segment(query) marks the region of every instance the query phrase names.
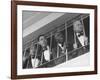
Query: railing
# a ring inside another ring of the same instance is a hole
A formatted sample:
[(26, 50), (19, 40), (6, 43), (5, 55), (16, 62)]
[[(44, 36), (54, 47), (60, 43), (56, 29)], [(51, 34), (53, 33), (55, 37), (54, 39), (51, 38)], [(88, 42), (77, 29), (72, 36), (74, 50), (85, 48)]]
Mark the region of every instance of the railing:
[(38, 68), (44, 68), (49, 67), (53, 67), (67, 61), (79, 56), (88, 52), (89, 52), (89, 44), (85, 46), (83, 46), (81, 47), (73, 50), (67, 53), (68, 55), (68, 60), (66, 60), (66, 54), (63, 55), (58, 57), (58, 58), (53, 59), (48, 62), (42, 64), (37, 67)]

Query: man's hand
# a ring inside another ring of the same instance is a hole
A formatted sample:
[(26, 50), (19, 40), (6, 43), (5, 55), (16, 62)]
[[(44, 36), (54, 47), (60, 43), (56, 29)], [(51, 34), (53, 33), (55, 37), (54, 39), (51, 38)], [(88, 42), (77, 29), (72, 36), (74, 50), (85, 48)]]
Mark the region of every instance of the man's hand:
[(75, 42), (73, 45), (74, 50), (75, 49), (79, 48), (78, 47), (78, 46)]

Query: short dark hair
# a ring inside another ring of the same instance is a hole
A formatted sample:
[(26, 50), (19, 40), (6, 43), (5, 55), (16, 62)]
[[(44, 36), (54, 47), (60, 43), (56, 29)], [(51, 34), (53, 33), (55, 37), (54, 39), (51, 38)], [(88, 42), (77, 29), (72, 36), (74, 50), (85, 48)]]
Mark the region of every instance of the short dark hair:
[(46, 37), (44, 36), (46, 35), (42, 34), (38, 36), (37, 40), (39, 41), (39, 38), (42, 36)]

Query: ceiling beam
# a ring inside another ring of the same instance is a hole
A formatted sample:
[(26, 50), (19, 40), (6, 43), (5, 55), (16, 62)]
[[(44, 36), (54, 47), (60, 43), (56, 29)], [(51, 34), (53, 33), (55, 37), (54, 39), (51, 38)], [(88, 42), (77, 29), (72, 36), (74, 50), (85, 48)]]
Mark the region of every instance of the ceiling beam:
[(23, 30), (23, 38), (35, 31), (42, 27), (46, 25), (54, 20), (55, 20), (65, 14), (66, 13), (52, 13), (42, 19), (40, 20), (28, 27)]

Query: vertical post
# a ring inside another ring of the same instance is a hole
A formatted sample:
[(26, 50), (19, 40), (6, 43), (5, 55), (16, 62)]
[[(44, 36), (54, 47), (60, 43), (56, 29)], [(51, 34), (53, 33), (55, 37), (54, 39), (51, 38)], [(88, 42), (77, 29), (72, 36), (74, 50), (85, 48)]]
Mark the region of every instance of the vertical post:
[(27, 64), (27, 68), (28, 68), (29, 60), (28, 60)]
[(83, 19), (81, 15), (81, 21), (83, 26), (83, 30), (84, 38), (86, 36), (85, 31), (85, 29)]
[(57, 59), (59, 56), (59, 46), (57, 44)]
[(37, 45), (35, 57), (34, 65), (35, 67), (36, 60), (38, 49), (38, 44), (35, 45)]
[[(57, 44), (57, 59), (59, 56), (59, 46)], [(57, 32), (59, 32), (60, 31), (58, 27)]]
[(67, 38), (67, 25), (65, 20), (65, 44), (66, 48), (65, 46), (66, 51), (65, 49), (66, 58), (66, 62), (68, 60), (68, 56), (67, 45), (67, 41), (68, 43)]
[(76, 40), (76, 36), (74, 31), (74, 40), (75, 44), (77, 44)]
[(50, 51), (49, 49), (50, 56), (51, 58), (52, 46), (52, 33), (51, 31), (50, 38)]
[(42, 53), (40, 65), (42, 65), (43, 59), (43, 51)]
[(26, 48), (25, 48), (23, 56), (25, 56), (26, 52)]
[[(29, 60), (28, 58), (27, 67), (28, 69)], [(28, 57), (29, 59), (30, 54)], [(25, 56), (27, 55), (25, 54), (24, 54)], [(26, 50), (25, 51), (26, 53)], [(28, 52), (28, 54), (29, 54), (29, 53)]]
[[(83, 28), (83, 33), (84, 37), (86, 37), (84, 24), (83, 19), (81, 14), (81, 20)], [(85, 39), (84, 41), (84, 47), (85, 45)], [(85, 51), (85, 49), (87, 48), (83, 47)]]
[[(77, 45), (76, 36), (74, 28), (74, 24), (73, 26), (74, 36), (74, 44)], [(75, 49), (77, 49), (76, 47)], [(73, 21), (73, 23), (74, 23), (74, 22)]]

